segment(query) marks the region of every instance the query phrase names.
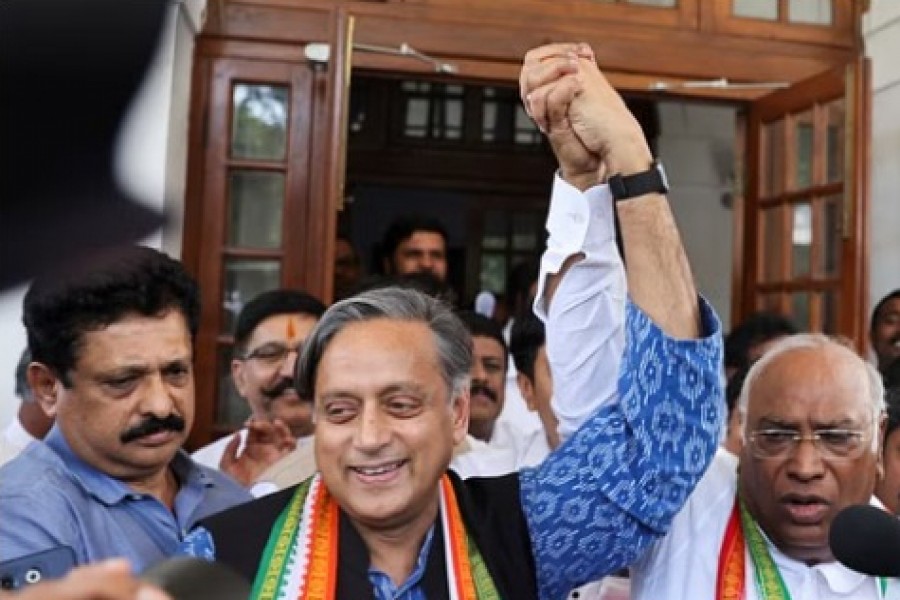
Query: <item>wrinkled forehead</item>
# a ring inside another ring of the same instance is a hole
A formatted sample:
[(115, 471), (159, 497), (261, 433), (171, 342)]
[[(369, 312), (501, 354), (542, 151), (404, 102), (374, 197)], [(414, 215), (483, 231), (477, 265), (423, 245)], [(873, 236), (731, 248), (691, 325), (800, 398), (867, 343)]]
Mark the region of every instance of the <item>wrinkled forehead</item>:
[(797, 348), (783, 352), (764, 365), (755, 380), (749, 382), (747, 416), (751, 423), (763, 418), (815, 424), (836, 424), (841, 422), (863, 425), (871, 416), (871, 404), (868, 378), (865, 366), (852, 352), (837, 345), (809, 348)]

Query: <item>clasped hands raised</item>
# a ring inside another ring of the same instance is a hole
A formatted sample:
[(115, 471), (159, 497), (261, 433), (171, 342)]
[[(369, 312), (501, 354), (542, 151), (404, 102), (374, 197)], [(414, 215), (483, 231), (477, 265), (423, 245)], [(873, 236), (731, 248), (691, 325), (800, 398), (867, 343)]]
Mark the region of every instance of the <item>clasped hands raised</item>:
[(547, 137), (559, 162), (561, 177), (582, 191), (605, 180), (612, 174), (629, 174), (647, 170), (653, 159), (640, 126), (621, 98), (597, 66), (592, 49), (585, 43), (559, 43), (546, 45), (529, 51), (525, 56), (520, 77), (520, 94), (527, 112)]

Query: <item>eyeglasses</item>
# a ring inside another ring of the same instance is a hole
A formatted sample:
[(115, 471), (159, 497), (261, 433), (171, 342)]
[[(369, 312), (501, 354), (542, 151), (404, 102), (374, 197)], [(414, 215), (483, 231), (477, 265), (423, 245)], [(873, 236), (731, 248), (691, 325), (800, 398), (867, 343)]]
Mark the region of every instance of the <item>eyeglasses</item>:
[(254, 360), (266, 366), (281, 366), (291, 352), (295, 352), (299, 355), (302, 349), (302, 343), (295, 346), (289, 346), (284, 344), (272, 342), (264, 344), (248, 352), (239, 358), (242, 360)]
[(809, 441), (813, 443), (823, 458), (840, 460), (845, 459), (853, 459), (859, 457), (867, 447), (867, 432), (858, 430), (842, 429), (826, 429), (818, 430), (809, 435), (802, 435), (796, 431), (783, 429), (765, 429), (751, 432), (748, 437), (750, 447), (754, 456), (761, 459), (778, 458), (783, 458), (793, 453), (803, 441)]

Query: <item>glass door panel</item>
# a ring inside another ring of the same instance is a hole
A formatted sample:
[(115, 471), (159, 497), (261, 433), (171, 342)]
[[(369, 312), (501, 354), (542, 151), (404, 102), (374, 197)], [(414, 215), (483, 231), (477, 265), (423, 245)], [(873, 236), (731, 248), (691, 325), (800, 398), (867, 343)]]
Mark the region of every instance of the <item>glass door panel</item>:
[(786, 232), (783, 206), (776, 207), (765, 210), (762, 217), (762, 239), (761, 246), (764, 250), (766, 258), (762, 263), (761, 277), (764, 282), (773, 282), (782, 281), (785, 275), (783, 250), (785, 246)]
[(808, 276), (810, 272), (813, 233), (812, 222), (812, 209), (809, 203), (797, 203), (792, 208), (792, 251), (791, 270), (793, 278)]
[(814, 148), (815, 136), (813, 111), (806, 111), (793, 117), (792, 121), (794, 128), (793, 136), (794, 144), (793, 162), (795, 167), (790, 189), (795, 190), (807, 188), (813, 186), (814, 160)]
[(482, 247), (486, 250), (506, 250), (508, 241), (507, 238), (507, 218), (505, 213), (497, 211), (487, 211), (484, 216), (483, 226)]
[(841, 270), (842, 230), (841, 224), (842, 220), (843, 196), (830, 196), (823, 199), (823, 222), (821, 263), (817, 269), (817, 274), (824, 278), (833, 278), (838, 276)]
[(230, 172), (228, 195), (230, 206), (227, 242), (229, 246), (262, 249), (279, 249), (282, 244), (282, 230), (285, 187), (285, 178), (283, 173), (258, 170), (241, 169)]
[(788, 21), (792, 23), (800, 23), (829, 26), (833, 24), (833, 0), (789, 0), (788, 5)]
[(489, 253), (483, 253), (481, 258), (480, 281), (480, 289), (490, 291), (495, 294), (504, 294), (506, 286), (507, 263), (505, 254)]
[(757, 299), (755, 310), (783, 314), (783, 295), (779, 293), (771, 293), (769, 294), (760, 294)]
[(236, 318), (244, 304), (263, 292), (281, 287), (281, 265), (278, 259), (259, 259), (231, 258), (226, 260), (224, 267), (225, 271), (222, 305), (223, 307), (222, 332), (227, 335), (233, 331)]
[(513, 250), (538, 251), (538, 234), (540, 221), (536, 214), (532, 213), (519, 213), (512, 216), (512, 246)]
[(815, 329), (810, 322), (810, 293), (805, 291), (791, 294), (791, 317), (801, 330), (806, 330)]
[(626, 0), (628, 4), (644, 5), (648, 6), (665, 7), (671, 8), (677, 6), (677, 0)]
[(826, 104), (826, 110), (827, 120), (825, 140), (826, 146), (826, 184), (840, 181), (844, 178), (845, 132), (845, 124), (846, 118), (845, 103), (842, 98)]
[(769, 197), (783, 192), (785, 188), (785, 122), (783, 118), (763, 126), (762, 136), (765, 149), (765, 166), (762, 174), (764, 196)]
[(284, 86), (239, 83), (234, 85), (232, 101), (232, 136), (230, 148), (232, 157), (242, 159), (271, 160), (284, 160), (286, 152), (290, 94), (288, 87)]
[(732, 5), (733, 15), (738, 17), (777, 21), (779, 17), (779, 0), (734, 0)]

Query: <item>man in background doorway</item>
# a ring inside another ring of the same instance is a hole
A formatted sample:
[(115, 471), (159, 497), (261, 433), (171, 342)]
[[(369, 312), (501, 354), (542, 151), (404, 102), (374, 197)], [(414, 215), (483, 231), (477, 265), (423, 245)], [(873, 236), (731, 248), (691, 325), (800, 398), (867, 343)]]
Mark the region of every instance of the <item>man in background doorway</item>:
[(335, 301), (341, 300), (357, 292), (358, 287), (363, 276), (363, 272), (359, 255), (355, 247), (348, 237), (340, 235), (336, 238), (335, 251), (334, 276), (333, 284)]
[(783, 337), (800, 332), (796, 325), (788, 318), (778, 313), (766, 312), (758, 312), (750, 315), (730, 331), (725, 338), (725, 362), (726, 376), (729, 380), (736, 372), (749, 369), (773, 343)]
[(442, 282), (447, 280), (447, 234), (445, 228), (437, 219), (421, 216), (410, 216), (397, 219), (388, 228), (382, 240), (382, 267), (386, 275), (403, 275), (420, 272), (429, 272)]

